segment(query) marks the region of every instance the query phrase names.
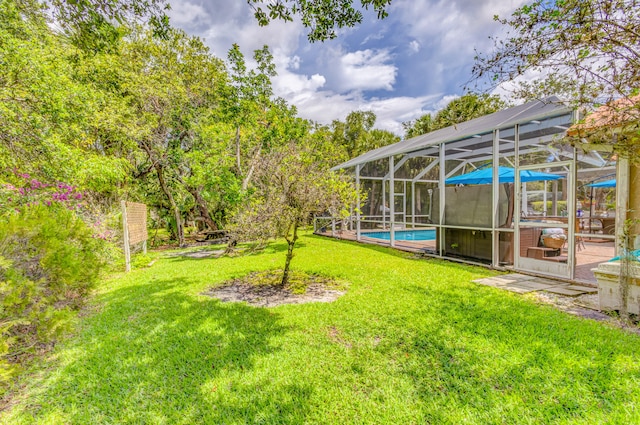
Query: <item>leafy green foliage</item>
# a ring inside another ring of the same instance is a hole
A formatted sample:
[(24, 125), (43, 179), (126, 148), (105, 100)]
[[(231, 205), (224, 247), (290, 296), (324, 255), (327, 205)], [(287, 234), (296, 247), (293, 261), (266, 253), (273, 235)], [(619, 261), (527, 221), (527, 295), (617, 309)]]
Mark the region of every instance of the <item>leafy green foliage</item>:
[(640, 34), (637, 30), (640, 25), (640, 2), (636, 0), (568, 0), (555, 1), (537, 0), (516, 10), (509, 19), (494, 18), (508, 28), (506, 37), (495, 39), (495, 51), (487, 55), (478, 55), (473, 71), (475, 79), (488, 77), (496, 85), (526, 74), (537, 76), (534, 80), (515, 85), (515, 94), (525, 100), (551, 94), (562, 94), (578, 106), (590, 105), (621, 97), (627, 97), (638, 94), (640, 69)]
[[(292, 141), (306, 139), (312, 127), (296, 116), (296, 110), (281, 99), (274, 98), (270, 79), (277, 73), (267, 45), (253, 53), (258, 67), (249, 70), (237, 44), (229, 52), (228, 66), (211, 54), (202, 41), (170, 28), (164, 28), (160, 38), (157, 29), (135, 25), (141, 20), (162, 19), (164, 3), (160, 0), (55, 1), (43, 6), (29, 0), (8, 0), (0, 3), (0, 99), (0, 181), (10, 181), (13, 170), (20, 170), (42, 181), (74, 181), (81, 191), (89, 190), (97, 195), (93, 201), (107, 210), (124, 197), (145, 202), (157, 211), (160, 220), (173, 234), (174, 239), (184, 244), (183, 222), (194, 219), (211, 229), (222, 228), (249, 188), (256, 168), (263, 155)], [(351, 123), (345, 145), (356, 144), (348, 149), (367, 149), (392, 140), (386, 135), (373, 138), (358, 134), (357, 123)], [(347, 158), (343, 149), (332, 149), (326, 138), (317, 137), (327, 157), (320, 160), (333, 165)], [(297, 5), (311, 13), (321, 13), (320, 2)], [(52, 15), (64, 35), (48, 27)], [(364, 2), (378, 9), (384, 2)]]
[(83, 189), (91, 189), (106, 194), (114, 193), (116, 186), (124, 181), (128, 172), (128, 162), (110, 155), (116, 150), (111, 147), (122, 140), (123, 115), (126, 111), (120, 98), (110, 96), (87, 79), (86, 75), (94, 72), (102, 77), (111, 73), (101, 68), (106, 64), (104, 54), (78, 61), (71, 48), (62, 37), (56, 35), (47, 27), (45, 17), (40, 13), (22, 15), (16, 1), (8, 0), (0, 3), (0, 59), (0, 175), (8, 176), (15, 168), (44, 181), (73, 181), (83, 185)]
[[(169, 30), (169, 21), (166, 11), (169, 7), (167, 0), (52, 0), (44, 3), (50, 14), (54, 17), (73, 44), (85, 51), (94, 53), (114, 50), (122, 34), (120, 30), (125, 23), (144, 23), (151, 27), (156, 37), (165, 37)], [(21, 0), (17, 3), (23, 7), (27, 5), (31, 6), (32, 0)]]
[(42, 345), (53, 341), (69, 328), (75, 311), (80, 307), (97, 278), (102, 262), (100, 256), (102, 241), (93, 237), (92, 232), (73, 212), (64, 207), (35, 205), (10, 214), (0, 221), (0, 383), (3, 387), (18, 370), (21, 360), (38, 350)]
[[(208, 49), (199, 39), (190, 37), (181, 31), (171, 30), (163, 40), (155, 39), (152, 34), (142, 29), (134, 29), (131, 35), (132, 41), (122, 46), (123, 52), (120, 58), (126, 80), (117, 94), (126, 97), (129, 107), (135, 114), (144, 118), (129, 135), (136, 147), (131, 159), (134, 165), (136, 176), (143, 184), (140, 196), (147, 196), (170, 215), (175, 224), (176, 238), (180, 244), (184, 244), (183, 225), (183, 214), (194, 202), (202, 208), (202, 183), (193, 172), (208, 173), (222, 162), (220, 137), (205, 139), (202, 133), (224, 132), (224, 126), (216, 128), (218, 117), (215, 112), (227, 78), (221, 61), (210, 54)], [(206, 210), (203, 215), (210, 218)], [(205, 158), (212, 159), (196, 162)]]
[[(377, 116), (371, 111), (353, 111), (347, 115), (344, 122), (335, 119), (327, 131), (330, 132), (325, 146), (319, 147), (324, 152), (325, 160), (332, 166), (340, 163), (364, 153), (377, 148), (398, 142), (401, 139), (389, 131), (373, 129)], [(323, 128), (315, 131), (321, 135)]]
[[(544, 201), (531, 201), (531, 205), (534, 211), (542, 213), (543, 211), (548, 211), (546, 212), (552, 211), (552, 201), (546, 201), (546, 210), (544, 208)], [(566, 205), (566, 201), (557, 201), (557, 210), (561, 213), (566, 213), (567, 210)]]
[[(336, 29), (347, 27), (352, 27), (362, 22), (363, 16), (360, 8), (354, 7), (354, 0), (278, 0), (274, 1), (256, 0), (247, 0), (254, 10), (254, 14), (260, 25), (266, 25), (271, 21), (276, 20), (293, 21), (294, 15), (299, 15), (304, 26), (310, 29), (308, 36), (309, 41), (323, 41), (336, 38)], [(371, 6), (379, 19), (385, 18), (388, 14), (386, 9), (391, 4), (391, 0), (360, 0), (361, 7), (367, 9)], [(266, 7), (261, 5), (266, 3)]]
[(288, 249), (282, 281), (283, 286), (287, 284), (289, 277), (289, 268), (295, 245), (298, 239), (298, 229), (308, 224), (315, 214), (329, 212), (333, 217), (350, 214), (348, 209), (356, 203), (356, 191), (350, 179), (332, 172), (315, 160), (313, 153), (307, 148), (291, 143), (286, 147), (276, 150), (265, 156), (257, 168), (252, 194), (237, 216), (234, 230), (240, 240), (267, 239), (277, 237), (284, 237), (288, 244)]

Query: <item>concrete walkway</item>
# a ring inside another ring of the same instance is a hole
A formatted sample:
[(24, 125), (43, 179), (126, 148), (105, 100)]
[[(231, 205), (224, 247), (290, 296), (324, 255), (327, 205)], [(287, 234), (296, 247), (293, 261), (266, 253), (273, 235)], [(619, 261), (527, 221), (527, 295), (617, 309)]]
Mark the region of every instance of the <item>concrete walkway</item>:
[(484, 285), (495, 287), (522, 294), (537, 291), (544, 291), (555, 294), (566, 296), (575, 297), (587, 294), (597, 293), (597, 288), (587, 286), (572, 284), (568, 282), (559, 281), (551, 279), (525, 275), (517, 273), (474, 280), (474, 282)]
[(607, 315), (599, 309), (597, 288), (573, 284), (566, 282), (515, 273), (490, 278), (478, 279), (474, 281), (479, 284), (490, 286), (522, 294), (530, 294), (539, 302), (552, 305), (565, 312), (575, 316), (607, 323), (640, 335), (640, 325), (629, 324), (614, 316)]

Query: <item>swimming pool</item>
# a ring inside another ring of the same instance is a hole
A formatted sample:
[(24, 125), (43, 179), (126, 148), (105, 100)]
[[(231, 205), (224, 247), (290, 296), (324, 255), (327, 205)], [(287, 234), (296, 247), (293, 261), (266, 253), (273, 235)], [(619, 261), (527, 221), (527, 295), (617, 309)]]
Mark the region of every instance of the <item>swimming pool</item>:
[[(394, 235), (395, 240), (400, 241), (419, 241), (436, 240), (436, 233), (435, 229), (429, 229), (427, 230), (395, 230)], [(372, 232), (362, 233), (362, 236), (373, 238), (386, 240), (390, 240), (390, 231), (381, 231), (379, 232)]]

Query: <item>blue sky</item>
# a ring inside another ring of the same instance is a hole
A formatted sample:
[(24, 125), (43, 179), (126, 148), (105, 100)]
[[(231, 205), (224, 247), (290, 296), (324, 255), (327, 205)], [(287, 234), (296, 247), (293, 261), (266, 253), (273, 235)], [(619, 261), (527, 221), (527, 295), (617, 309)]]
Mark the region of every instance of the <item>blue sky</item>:
[(246, 58), (250, 59), (253, 51), (267, 44), (273, 53), (278, 73), (273, 80), (275, 94), (297, 107), (301, 117), (327, 124), (336, 119), (342, 119), (353, 110), (371, 110), (378, 116), (376, 127), (402, 135), (402, 122), (436, 111), (464, 92), (464, 85), (469, 80), (476, 50), (489, 53), (492, 46), (490, 36), (499, 34), (504, 29), (492, 19), (495, 14), (505, 17), (526, 1), (519, 0), (393, 0), (386, 20), (376, 20), (372, 13), (365, 14), (365, 22), (356, 28), (341, 30), (337, 39), (322, 43), (308, 43), (305, 29), (298, 23), (275, 22), (266, 27), (257, 26), (250, 7), (243, 0), (170, 0), (172, 8), (169, 14), (173, 25), (202, 38), (216, 56), (225, 59), (232, 43), (238, 43)]

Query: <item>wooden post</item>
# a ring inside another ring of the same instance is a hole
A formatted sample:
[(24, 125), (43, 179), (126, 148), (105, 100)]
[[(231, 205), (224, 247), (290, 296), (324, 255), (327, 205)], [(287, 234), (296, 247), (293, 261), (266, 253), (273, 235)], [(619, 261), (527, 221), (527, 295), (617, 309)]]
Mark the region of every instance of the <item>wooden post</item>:
[(127, 273), (131, 271), (131, 257), (129, 241), (129, 236), (127, 218), (126, 201), (121, 201), (123, 228), (124, 253), (125, 255), (125, 267)]

